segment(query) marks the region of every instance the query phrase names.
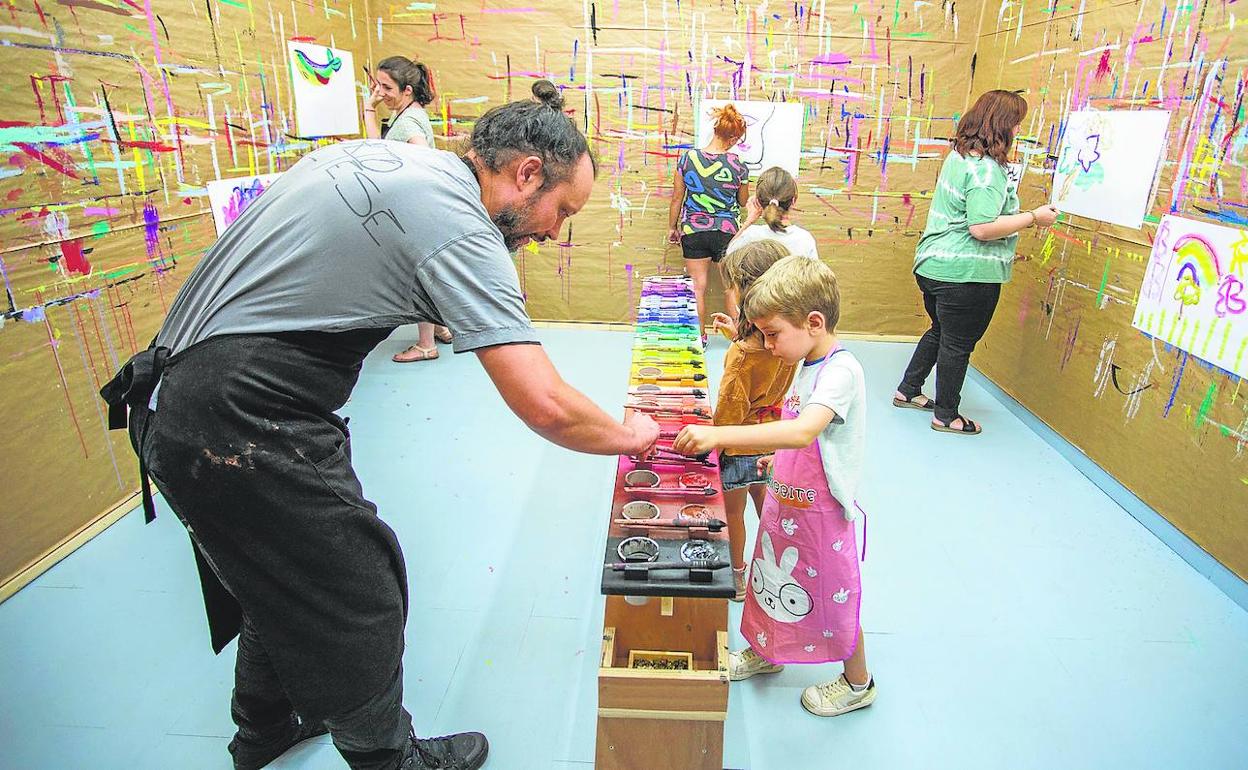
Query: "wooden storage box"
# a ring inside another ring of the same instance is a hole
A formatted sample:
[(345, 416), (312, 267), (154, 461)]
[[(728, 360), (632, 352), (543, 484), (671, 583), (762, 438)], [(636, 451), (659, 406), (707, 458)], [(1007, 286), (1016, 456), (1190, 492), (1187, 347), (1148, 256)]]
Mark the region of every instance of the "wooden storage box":
[[(596, 770), (722, 770), (723, 727), (728, 705), (728, 663), (727, 602), (721, 599), (655, 598), (643, 606), (628, 605), (621, 596), (608, 596), (599, 674)], [(656, 655), (688, 661), (689, 669), (632, 668), (637, 659)], [(691, 652), (655, 652), (669, 647), (682, 648)]]

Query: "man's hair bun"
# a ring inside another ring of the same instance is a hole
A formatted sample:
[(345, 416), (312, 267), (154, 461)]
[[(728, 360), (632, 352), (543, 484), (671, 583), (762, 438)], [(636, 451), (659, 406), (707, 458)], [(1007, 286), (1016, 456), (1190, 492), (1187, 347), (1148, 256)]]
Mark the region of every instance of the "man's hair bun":
[(534, 97), (543, 104), (557, 111), (562, 111), (564, 104), (564, 100), (558, 89), (551, 81), (543, 79), (534, 83), (531, 90)]

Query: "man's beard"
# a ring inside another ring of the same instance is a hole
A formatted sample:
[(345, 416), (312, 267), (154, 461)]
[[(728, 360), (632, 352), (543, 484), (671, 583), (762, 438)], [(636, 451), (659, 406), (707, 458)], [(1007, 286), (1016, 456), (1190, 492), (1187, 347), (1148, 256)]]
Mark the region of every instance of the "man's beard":
[(527, 225), (538, 194), (535, 192), (519, 204), (505, 207), (492, 217), (493, 222), (503, 235), (507, 250), (514, 252), (528, 238), (536, 238), (536, 234), (529, 232), (521, 232), (521, 228)]

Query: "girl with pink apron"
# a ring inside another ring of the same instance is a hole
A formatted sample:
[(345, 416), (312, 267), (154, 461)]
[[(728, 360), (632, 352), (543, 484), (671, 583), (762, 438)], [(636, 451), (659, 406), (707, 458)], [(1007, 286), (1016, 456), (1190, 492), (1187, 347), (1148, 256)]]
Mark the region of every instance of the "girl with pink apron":
[[(757, 654), (774, 664), (797, 663), (813, 664), (845, 660), (854, 653), (858, 636), (861, 589), (854, 523), (846, 519), (844, 505), (833, 497), (827, 484), (818, 437), (805, 449), (776, 451), (751, 568), (748, 594), (741, 624), (741, 633)], [(828, 354), (816, 375), (814, 391), (828, 361), (843, 349), (837, 348)], [(787, 399), (781, 419), (794, 419), (799, 415), (791, 410)]]

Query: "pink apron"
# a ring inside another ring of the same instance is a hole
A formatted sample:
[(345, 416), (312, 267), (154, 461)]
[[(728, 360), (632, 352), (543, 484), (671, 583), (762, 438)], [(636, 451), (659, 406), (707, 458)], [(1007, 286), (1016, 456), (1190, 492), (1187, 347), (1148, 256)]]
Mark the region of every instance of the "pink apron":
[[(777, 450), (759, 527), (740, 632), (757, 653), (772, 663), (819, 663), (845, 660), (856, 650), (861, 592), (858, 556), (853, 522), (846, 520), (844, 507), (831, 495), (824, 472), (818, 437), (809, 446), (798, 450)], [(828, 354), (816, 375), (816, 386), (826, 364), (840, 349)], [(786, 400), (782, 419), (796, 419)]]

